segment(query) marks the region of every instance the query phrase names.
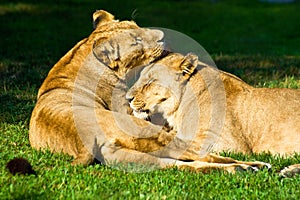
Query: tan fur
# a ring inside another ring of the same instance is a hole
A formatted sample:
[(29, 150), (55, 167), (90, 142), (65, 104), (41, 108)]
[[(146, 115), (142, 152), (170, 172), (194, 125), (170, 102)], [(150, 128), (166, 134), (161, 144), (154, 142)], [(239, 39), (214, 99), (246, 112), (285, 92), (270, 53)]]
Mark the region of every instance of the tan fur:
[[(174, 140), (181, 139), (183, 144), (189, 143), (179, 158), (185, 160), (200, 160), (201, 152), (214, 152), (229, 151), (247, 153), (254, 153), (269, 152), (273, 154), (290, 155), (296, 152), (300, 154), (300, 90), (292, 89), (279, 89), (253, 88), (232, 74), (220, 71), (198, 61), (196, 56), (192, 54), (185, 56), (173, 53), (161, 60), (144, 68), (140, 77), (127, 94), (132, 109), (137, 117), (161, 113), (177, 134)], [(195, 133), (191, 127), (196, 127)]]

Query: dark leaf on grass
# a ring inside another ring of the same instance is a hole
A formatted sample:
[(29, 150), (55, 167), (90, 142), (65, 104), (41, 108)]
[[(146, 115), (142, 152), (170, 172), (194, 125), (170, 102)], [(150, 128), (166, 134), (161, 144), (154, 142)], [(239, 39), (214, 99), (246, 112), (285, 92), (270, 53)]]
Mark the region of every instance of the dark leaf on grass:
[(31, 164), (25, 159), (23, 158), (14, 158), (8, 162), (6, 166), (10, 173), (14, 174), (12, 175), (21, 174), (33, 174), (35, 175), (36, 173), (32, 168)]

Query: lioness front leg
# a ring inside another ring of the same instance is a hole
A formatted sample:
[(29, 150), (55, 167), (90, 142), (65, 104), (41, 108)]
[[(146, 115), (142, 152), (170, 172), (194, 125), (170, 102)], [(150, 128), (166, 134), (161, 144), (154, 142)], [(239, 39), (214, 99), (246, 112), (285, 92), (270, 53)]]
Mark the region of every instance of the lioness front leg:
[(165, 129), (161, 129), (161, 130), (155, 133), (149, 137), (145, 137), (145, 136), (141, 134), (140, 137), (135, 137), (126, 135), (125, 137), (117, 137), (113, 140), (111, 140), (115, 145), (134, 150), (147, 153), (148, 152), (152, 152), (157, 151), (163, 148), (167, 145), (173, 140), (176, 135), (176, 131), (170, 130), (168, 133)]
[(199, 160), (203, 162), (214, 163), (231, 164), (242, 164), (257, 168), (259, 169), (264, 168), (271, 169), (271, 165), (268, 163), (257, 161), (251, 162), (235, 160), (235, 159), (229, 157), (225, 157), (210, 153), (204, 157)]
[[(252, 167), (246, 164), (232, 163), (213, 163), (197, 161), (187, 162), (174, 159), (170, 158), (162, 158), (154, 156), (150, 154), (137, 151), (118, 146), (112, 143), (105, 143), (100, 149), (102, 155), (104, 160), (100, 161), (109, 165), (122, 164), (125, 166), (129, 163), (133, 163), (140, 164), (149, 165), (150, 169), (167, 168), (176, 167), (179, 169), (189, 169), (193, 171), (207, 173), (216, 170), (223, 170), (230, 173), (235, 173), (238, 171), (247, 171), (245, 170), (257, 171), (257, 168)], [(155, 168), (152, 167), (155, 166)]]
[(195, 161), (191, 162), (177, 161), (175, 165), (176, 166), (180, 169), (189, 169), (193, 171), (207, 173), (217, 170), (221, 170), (226, 172), (233, 173), (233, 174), (240, 171), (257, 171), (259, 170), (255, 167), (252, 167), (251, 165), (235, 163), (211, 163), (207, 162)]

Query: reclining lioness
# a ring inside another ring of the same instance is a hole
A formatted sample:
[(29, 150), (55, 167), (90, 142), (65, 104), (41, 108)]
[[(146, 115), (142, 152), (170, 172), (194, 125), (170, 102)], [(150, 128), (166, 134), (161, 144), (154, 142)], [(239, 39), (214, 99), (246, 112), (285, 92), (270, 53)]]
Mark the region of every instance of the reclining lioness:
[[(139, 78), (127, 93), (126, 97), (130, 102), (131, 107), (135, 116), (145, 119), (154, 114), (161, 113), (168, 124), (177, 134), (174, 140), (178, 138), (189, 143), (187, 149), (182, 155), (180, 159), (189, 159), (194, 160), (193, 153), (197, 154), (204, 150), (217, 152), (226, 151), (249, 153), (269, 152), (273, 154), (290, 155), (296, 152), (300, 154), (300, 90), (294, 89), (279, 89), (253, 88), (235, 76), (225, 72), (217, 70), (199, 61), (196, 55), (190, 54), (184, 56), (180, 54), (172, 53), (158, 62), (149, 65), (143, 69)], [(300, 165), (294, 165), (289, 169), (300, 168)]]
[[(164, 50), (164, 45), (163, 41), (164, 33), (158, 30), (140, 28), (134, 21), (121, 21), (115, 20), (113, 15), (105, 11), (101, 10), (93, 14), (94, 30), (89, 37), (84, 39), (79, 42), (64, 56), (56, 63), (49, 73), (39, 90), (36, 104), (31, 117), (30, 124), (29, 137), (31, 146), (37, 149), (48, 149), (54, 152), (62, 152), (70, 155), (74, 157), (73, 164), (82, 164), (86, 165), (92, 162), (96, 153), (101, 154), (100, 151), (94, 153), (93, 145), (95, 137), (104, 137), (96, 143), (100, 146), (107, 142), (111, 138), (104, 138), (112, 134), (116, 137), (122, 135), (126, 136), (113, 120), (119, 115), (121, 119), (131, 121), (131, 116), (123, 114), (113, 114), (112, 110), (120, 112), (126, 113), (128, 105), (120, 103), (112, 105), (112, 94), (116, 89), (123, 90), (122, 80), (128, 70), (137, 66), (151, 63), (162, 55)], [(142, 124), (147, 124), (150, 131), (161, 129), (141, 120), (135, 119)], [(103, 161), (116, 158), (117, 152), (112, 157), (108, 151), (106, 156), (99, 157)], [(126, 98), (118, 96), (119, 100)], [(127, 160), (124, 156), (123, 160)]]

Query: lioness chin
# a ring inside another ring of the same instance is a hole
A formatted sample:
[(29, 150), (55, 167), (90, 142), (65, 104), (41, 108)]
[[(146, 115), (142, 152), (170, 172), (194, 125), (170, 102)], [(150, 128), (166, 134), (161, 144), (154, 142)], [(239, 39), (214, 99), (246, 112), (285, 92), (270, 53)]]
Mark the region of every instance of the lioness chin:
[[(216, 69), (200, 62), (195, 54), (184, 55), (173, 53), (155, 63), (148, 65), (143, 69), (139, 78), (126, 95), (135, 116), (142, 118), (148, 118), (160, 112), (176, 134), (172, 140), (180, 139), (189, 144), (186, 151), (179, 159), (189, 159), (194, 160), (196, 155), (204, 150), (216, 152), (227, 151), (250, 153), (270, 152), (271, 154), (290, 155), (294, 153), (300, 153), (300, 90), (294, 89), (279, 89), (253, 88), (233, 75)], [(300, 165), (295, 165), (289, 168), (295, 171)], [(286, 175), (288, 170), (281, 172)]]

